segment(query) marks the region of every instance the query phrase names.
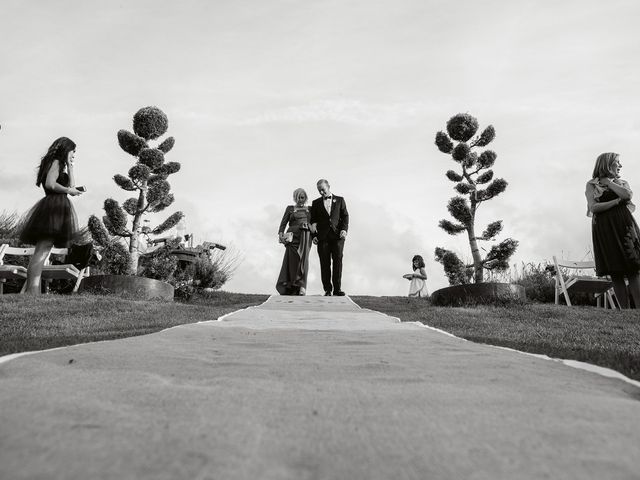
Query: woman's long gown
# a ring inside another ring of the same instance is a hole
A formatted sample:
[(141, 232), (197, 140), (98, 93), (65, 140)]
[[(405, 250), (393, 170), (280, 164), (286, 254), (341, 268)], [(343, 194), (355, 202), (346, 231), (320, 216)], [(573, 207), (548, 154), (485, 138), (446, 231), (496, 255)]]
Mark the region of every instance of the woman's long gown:
[[(601, 213), (593, 214), (592, 227), (593, 249), (597, 275), (601, 276), (608, 275), (625, 275), (634, 274), (640, 271), (640, 230), (633, 217), (631, 212), (624, 201), (618, 205)], [(611, 189), (606, 189), (596, 201), (601, 202), (607, 202), (619, 198)]]
[(306, 288), (309, 263), (309, 253), (311, 246), (311, 239), (309, 227), (310, 217), (309, 209), (306, 207), (301, 207), (287, 206), (279, 228), (279, 234), (284, 234), (288, 223), (289, 227), (285, 232), (292, 233), (293, 240), (285, 245), (285, 252), (280, 273), (276, 285), (276, 290), (282, 295), (299, 293), (300, 288)]
[[(410, 284), (409, 297), (428, 297), (428, 292), (425, 279), (415, 277), (411, 279)], [(419, 267), (418, 269), (414, 269), (414, 274), (421, 274)]]

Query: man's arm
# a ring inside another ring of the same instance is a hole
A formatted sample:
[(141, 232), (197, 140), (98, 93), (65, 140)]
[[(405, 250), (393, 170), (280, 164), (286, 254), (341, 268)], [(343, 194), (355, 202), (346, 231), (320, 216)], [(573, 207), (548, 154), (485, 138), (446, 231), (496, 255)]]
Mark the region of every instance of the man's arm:
[(317, 220), (316, 203), (314, 200), (311, 205), (309, 210), (310, 212), (310, 224), (312, 225), (317, 224)]
[(346, 238), (349, 226), (349, 216), (346, 204), (346, 201), (342, 198), (340, 209), (339, 229), (341, 238)]

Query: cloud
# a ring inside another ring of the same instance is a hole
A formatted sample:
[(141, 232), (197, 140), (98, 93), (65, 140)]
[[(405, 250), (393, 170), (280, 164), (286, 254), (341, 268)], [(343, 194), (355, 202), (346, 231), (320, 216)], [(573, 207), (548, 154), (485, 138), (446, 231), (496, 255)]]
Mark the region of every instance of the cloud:
[(429, 109), (425, 103), (413, 102), (382, 104), (365, 103), (354, 99), (325, 99), (301, 105), (296, 105), (267, 111), (253, 117), (247, 118), (238, 122), (239, 125), (245, 125), (249, 126), (270, 123), (296, 123), (328, 121), (362, 126), (395, 128), (415, 123), (417, 119), (428, 113)]

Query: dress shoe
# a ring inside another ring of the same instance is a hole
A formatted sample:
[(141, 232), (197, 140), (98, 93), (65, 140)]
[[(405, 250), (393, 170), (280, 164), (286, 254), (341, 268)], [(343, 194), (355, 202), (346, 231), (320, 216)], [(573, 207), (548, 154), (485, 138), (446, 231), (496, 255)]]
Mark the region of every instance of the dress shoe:
[(326, 291), (324, 295), (325, 296), (330, 296), (333, 294), (329, 291)]
[(304, 296), (306, 295), (306, 291), (305, 288), (301, 287), (300, 288), (298, 292), (299, 297), (300, 296)]
[(344, 296), (346, 295), (345, 292), (341, 291), (338, 291), (334, 292), (334, 295), (337, 296)]

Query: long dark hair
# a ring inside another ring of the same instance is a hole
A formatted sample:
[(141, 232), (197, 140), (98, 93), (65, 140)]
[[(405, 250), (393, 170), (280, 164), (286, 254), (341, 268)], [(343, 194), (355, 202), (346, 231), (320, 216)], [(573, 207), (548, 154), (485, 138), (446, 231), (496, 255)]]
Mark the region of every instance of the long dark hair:
[(38, 187), (45, 183), (49, 171), (54, 161), (58, 159), (61, 173), (67, 165), (69, 152), (76, 150), (76, 145), (73, 141), (66, 137), (60, 137), (53, 142), (46, 153), (42, 158), (38, 170), (36, 184)]
[(415, 268), (414, 262), (418, 261), (418, 268), (425, 268), (425, 263), (423, 257), (419, 255), (415, 255), (412, 260), (412, 268)]

